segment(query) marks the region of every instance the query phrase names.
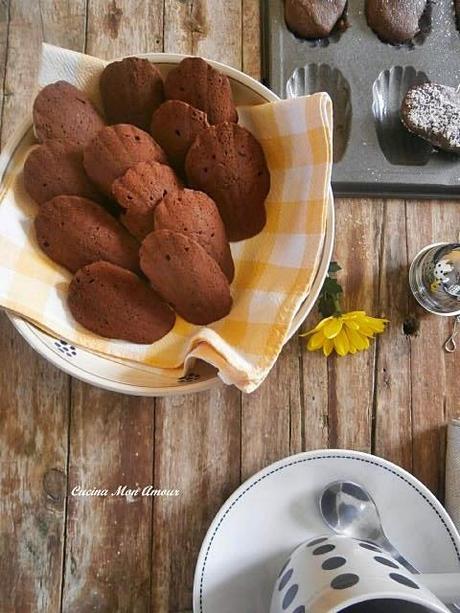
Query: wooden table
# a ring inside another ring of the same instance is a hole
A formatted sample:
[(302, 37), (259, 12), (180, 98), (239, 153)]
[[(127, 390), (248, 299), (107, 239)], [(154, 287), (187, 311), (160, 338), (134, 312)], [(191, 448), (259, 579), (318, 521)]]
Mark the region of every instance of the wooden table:
[[(458, 411), (458, 356), (443, 353), (442, 344), (449, 333), (449, 321), (424, 315), (408, 295), (407, 265), (420, 247), (436, 240), (456, 239), (459, 228), (459, 203), (356, 199), (337, 201), (337, 238), (335, 256), (345, 270), (341, 277), (348, 306), (391, 318), (391, 328), (369, 351), (350, 358), (328, 359), (306, 352), (303, 339), (294, 338), (284, 350), (269, 377), (257, 392), (249, 396), (223, 386), (209, 393), (163, 400), (130, 398), (98, 390), (66, 376), (35, 354), (20, 338), (3, 314), (0, 320), (0, 457), (1, 461), (0, 534), (0, 611), (17, 613), (67, 611), (183, 612), (191, 610), (193, 571), (200, 543), (214, 514), (239, 483), (270, 462), (302, 450), (325, 447), (343, 447), (374, 452), (406, 467), (442, 497), (444, 426), (449, 415)], [(260, 75), (259, 0), (1, 0), (0, 5), (0, 58), (3, 93), (1, 143), (5, 143), (33, 99), (42, 40), (105, 58), (161, 50), (203, 55), (233, 65), (256, 77)], [(150, 484), (182, 490), (178, 498), (87, 498), (66, 495), (75, 486), (109, 488)]]

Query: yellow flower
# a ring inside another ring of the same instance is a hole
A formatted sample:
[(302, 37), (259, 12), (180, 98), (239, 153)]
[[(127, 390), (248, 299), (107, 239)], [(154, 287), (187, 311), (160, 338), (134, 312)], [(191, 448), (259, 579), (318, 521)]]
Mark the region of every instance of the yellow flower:
[(368, 316), (364, 311), (355, 311), (347, 313), (328, 317), (320, 321), (314, 329), (299, 336), (310, 336), (307, 346), (307, 350), (314, 351), (322, 348), (324, 354), (327, 358), (334, 349), (338, 355), (343, 356), (368, 349), (370, 344), (369, 340), (374, 338), (375, 334), (383, 333), (388, 320)]

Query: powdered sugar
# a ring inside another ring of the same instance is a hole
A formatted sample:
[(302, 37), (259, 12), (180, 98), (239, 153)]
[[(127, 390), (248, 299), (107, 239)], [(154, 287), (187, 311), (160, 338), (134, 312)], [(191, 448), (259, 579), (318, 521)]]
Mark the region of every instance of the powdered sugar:
[(419, 133), (437, 146), (460, 151), (460, 95), (454, 88), (432, 83), (426, 83), (409, 89), (403, 104), (403, 113), (404, 121), (412, 131)]

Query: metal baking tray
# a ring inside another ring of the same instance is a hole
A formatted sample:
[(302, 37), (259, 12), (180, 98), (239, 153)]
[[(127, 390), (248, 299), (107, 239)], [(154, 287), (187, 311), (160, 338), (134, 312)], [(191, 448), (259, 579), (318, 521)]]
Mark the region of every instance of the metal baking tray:
[(334, 154), (333, 187), (336, 195), (352, 196), (356, 195), (443, 198), (460, 197), (460, 157), (435, 150), (425, 141), (409, 133), (401, 124), (399, 112), (403, 96), (412, 84), (429, 80), (456, 87), (460, 84), (460, 36), (455, 17), (454, 0), (431, 0), (423, 19), (423, 29), (410, 44), (395, 46), (382, 42), (367, 24), (364, 7), (366, 0), (349, 0), (346, 15), (347, 29), (333, 32), (329, 38), (314, 41), (297, 38), (285, 25), (283, 0), (262, 0), (263, 14), (264, 80), (280, 97), (291, 97), (327, 90), (334, 103)]

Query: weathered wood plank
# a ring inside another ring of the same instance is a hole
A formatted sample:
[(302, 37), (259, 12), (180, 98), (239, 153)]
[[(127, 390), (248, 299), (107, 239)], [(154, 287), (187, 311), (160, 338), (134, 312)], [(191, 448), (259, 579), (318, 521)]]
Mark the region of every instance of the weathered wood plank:
[(3, 314), (0, 319), (0, 359), (2, 366), (0, 373), (1, 400), (0, 405), (0, 515), (0, 608), (4, 612), (48, 610), (58, 610), (60, 599), (66, 487), (68, 411), (68, 378), (35, 354), (17, 334)]
[[(3, 109), (6, 91), (5, 88), (5, 79), (8, 56), (8, 41), (10, 25), (10, 0), (3, 0), (0, 4), (0, 82), (2, 85), (0, 104), (0, 108)], [(3, 137), (3, 144), (6, 139), (6, 134)]]
[(257, 0), (242, 0), (242, 68), (244, 72), (257, 79), (261, 79), (261, 62), (262, 58), (261, 39), (261, 3)]
[[(52, 0), (40, 0), (37, 4), (39, 5), (41, 17), (41, 33), (43, 40), (52, 44), (79, 51), (83, 49), (85, 39), (86, 19), (86, 12), (87, 4), (86, 0), (72, 0), (72, 2), (68, 2)], [(23, 38), (23, 43), (27, 38)]]
[[(303, 406), (302, 428), (303, 448), (310, 449), (325, 447), (338, 448), (349, 448), (370, 451), (372, 444), (372, 422), (374, 387), (375, 347), (364, 353), (342, 358), (333, 356), (326, 360), (320, 352), (311, 353), (306, 350), (306, 341), (301, 341), (302, 351), (301, 357)], [(369, 314), (377, 314), (378, 267), (381, 233), (382, 203), (377, 201), (336, 199), (336, 241), (333, 257), (341, 266), (343, 270), (337, 277), (344, 290), (342, 305), (344, 311), (365, 309)], [(309, 330), (319, 321), (320, 315), (315, 307), (303, 326), (303, 330)]]
[(173, 499), (159, 498), (154, 499), (153, 520), (153, 594), (152, 611), (180, 611), (191, 607), (194, 568), (200, 546), (210, 522), (220, 506), (238, 485), (240, 474), (239, 395), (234, 389), (222, 386), (215, 391), (157, 401), (155, 427), (155, 486), (162, 488), (176, 488), (181, 490), (181, 497)]
[[(379, 201), (337, 199), (336, 204), (336, 239), (334, 257), (341, 265), (344, 272), (338, 277), (344, 291), (343, 307), (345, 311), (356, 310), (365, 310), (369, 313), (374, 313), (382, 307), (378, 303), (378, 286), (379, 254), (381, 246), (382, 206)], [(370, 451), (371, 447), (372, 418), (374, 389), (375, 344), (368, 351), (345, 357), (333, 357), (329, 359), (328, 370), (328, 406), (329, 446)]]
[[(119, 487), (125, 485), (130, 489), (142, 488), (153, 483), (153, 402), (149, 399), (141, 399), (108, 393), (74, 381), (72, 388), (72, 407), (70, 437), (69, 490), (67, 523), (65, 577), (63, 601), (63, 610), (68, 612), (93, 610), (127, 612), (148, 610), (150, 605), (150, 562), (152, 498), (145, 496), (111, 496)], [(109, 490), (107, 495), (94, 497), (71, 495), (76, 486), (86, 489), (96, 488)]]
[[(0, 474), (2, 495), (0, 499), (0, 576), (0, 610), (5, 611), (59, 611), (62, 575), (67, 459), (68, 413), (68, 378), (32, 351), (14, 330), (5, 315), (0, 316), (0, 387), (1, 391), (0, 414)], [(84, 27), (84, 2), (58, 3), (47, 1), (32, 3), (22, 0), (0, 3), (0, 54), (1, 78), (4, 85), (2, 101), (2, 145), (6, 142), (25, 113), (29, 112), (36, 86), (36, 77), (42, 37), (50, 42), (76, 48), (82, 47)]]
[(10, 26), (8, 40), (8, 63), (5, 78), (5, 100), (3, 114), (3, 124), (2, 139), (8, 138), (18, 120), (30, 111), (37, 88), (37, 74), (39, 65), (41, 44), (43, 40), (55, 44), (78, 50), (83, 49), (85, 24), (85, 0), (77, 0), (71, 3), (48, 0), (32, 3), (25, 0), (10, 0)]
[(387, 331), (378, 338), (377, 352), (374, 411), (375, 415), (373, 452), (410, 470), (412, 469), (412, 427), (411, 423), (410, 342), (409, 338), (405, 333), (404, 325), (409, 319), (409, 289), (407, 281), (408, 265), (406, 243), (405, 201), (389, 200), (381, 204), (383, 208), (383, 221), (379, 268), (379, 284), (378, 315), (387, 317), (390, 321)]
[[(238, 484), (240, 476), (240, 394), (236, 389), (223, 387), (191, 397), (158, 400), (156, 407), (155, 484), (181, 488), (182, 494), (177, 500), (154, 499), (153, 594), (152, 609), (161, 612), (191, 609), (193, 572), (201, 542), (213, 516), (221, 504)], [(237, 67), (241, 67), (241, 4), (239, 0), (221, 1), (185, 1), (165, 0), (165, 51), (200, 55), (225, 62)]]
[[(241, 470), (243, 480), (266, 465), (284, 456), (300, 451), (302, 447), (302, 410), (300, 392), (299, 350), (298, 339), (294, 338), (283, 350), (276, 364), (267, 379), (257, 391), (250, 395), (242, 395), (242, 463)], [(251, 0), (243, 0), (243, 27), (242, 38), (243, 70), (259, 80), (261, 75), (260, 52), (260, 4)]]
[(88, 12), (87, 29), (86, 52), (104, 59), (109, 59), (129, 55), (157, 51), (161, 51), (163, 43), (163, 0), (140, 0), (136, 1), (106, 0), (88, 0)]
[[(445, 437), (445, 425), (447, 417), (460, 409), (458, 394), (458, 354), (446, 355), (443, 349), (443, 344), (450, 333), (452, 321), (426, 313), (412, 301), (412, 305), (420, 323), (420, 331), (418, 335), (411, 338), (411, 375), (413, 454), (413, 473), (438, 495), (442, 495), (443, 485)], [(408, 257), (410, 262), (419, 250), (429, 244), (436, 242), (458, 240), (459, 203), (450, 201), (414, 202), (407, 202), (407, 211)]]
[[(64, 610), (146, 611), (150, 609), (152, 535), (151, 530), (152, 498), (136, 496), (131, 503), (126, 497), (83, 498), (70, 496), (68, 514), (64, 595)], [(70, 463), (69, 490), (76, 486), (108, 488), (109, 492), (124, 484), (131, 488), (153, 483), (154, 423), (154, 400), (119, 396), (96, 389), (77, 381), (73, 381), (70, 441)], [(155, 1), (122, 2), (99, 0), (89, 0), (88, 7), (86, 52), (100, 57), (109, 58), (161, 49), (162, 43), (162, 0)]]
[(171, 52), (198, 55), (219, 61), (240, 68), (242, 60), (241, 30), (242, 14), (241, 1), (233, 0), (186, 0), (179, 2), (175, 0), (165, 0), (165, 6), (164, 51)]
[(242, 479), (245, 479), (268, 464), (288, 455), (301, 451), (302, 445), (302, 408), (300, 394), (299, 349), (297, 339), (293, 339), (283, 350), (273, 369), (264, 383), (253, 393), (249, 395), (243, 395), (242, 400), (241, 441), (242, 439), (241, 462)]
[[(302, 413), (301, 418), (301, 437), (303, 450), (310, 450), (328, 447), (328, 362), (321, 352), (310, 352), (306, 350), (307, 339), (302, 337), (299, 341), (300, 347), (300, 365)], [(321, 318), (315, 307), (301, 328), (305, 332), (312, 329)]]

